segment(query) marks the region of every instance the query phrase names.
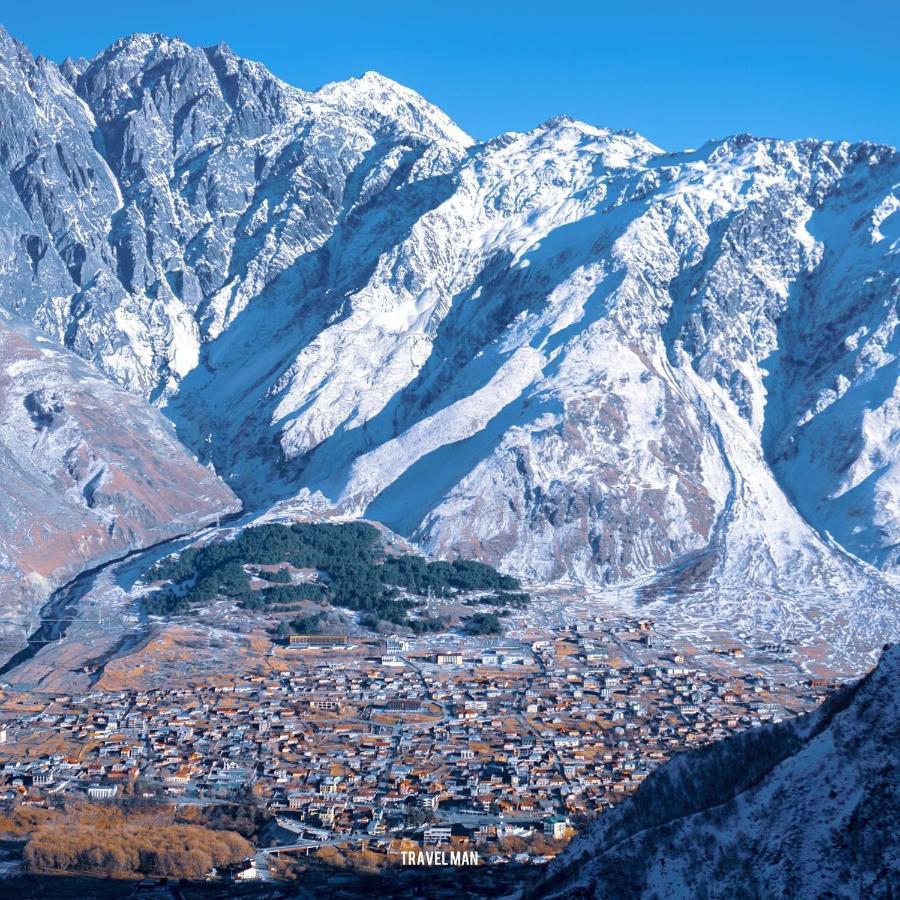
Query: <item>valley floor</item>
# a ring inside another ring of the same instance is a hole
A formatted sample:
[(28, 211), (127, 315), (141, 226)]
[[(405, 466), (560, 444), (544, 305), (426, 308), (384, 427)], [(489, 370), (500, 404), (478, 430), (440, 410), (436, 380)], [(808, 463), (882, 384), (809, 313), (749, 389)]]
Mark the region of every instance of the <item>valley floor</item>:
[[(220, 601), (198, 617), (147, 625), (129, 647), (115, 634), (107, 642), (118, 649), (99, 662), (98, 646), (79, 636), (77, 621), (62, 649), (72, 654), (63, 669), (55, 647), (47, 647), (8, 677), (0, 695), (0, 716), (7, 727), (1, 795), (10, 807), (50, 808), (72, 798), (116, 803), (130, 796), (203, 807), (254, 794), (274, 823), (265, 846), (284, 846), (340, 867), (382, 870), (401, 864), (404, 850), (474, 849), (486, 865), (540, 865), (554, 856), (586, 818), (626, 797), (663, 761), (682, 750), (813, 708), (825, 694), (831, 680), (806, 676), (785, 647), (747, 647), (725, 642), (715, 650), (662, 634), (650, 620), (612, 612), (567, 625), (551, 613), (562, 608), (558, 598), (542, 597), (509, 619), (507, 636), (475, 638), (452, 633), (388, 641), (349, 625), (338, 646), (285, 647), (248, 614)], [(274, 862), (275, 876), (297, 875), (293, 865)], [(80, 646), (91, 648), (95, 663), (79, 666)], [(565, 617), (579, 606), (567, 603)]]

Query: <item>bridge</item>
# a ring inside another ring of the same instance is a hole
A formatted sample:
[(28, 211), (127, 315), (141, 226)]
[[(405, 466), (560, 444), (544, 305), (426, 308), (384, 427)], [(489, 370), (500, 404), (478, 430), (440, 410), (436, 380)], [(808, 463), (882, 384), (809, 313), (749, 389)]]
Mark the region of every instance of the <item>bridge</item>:
[(306, 851), (324, 846), (329, 843), (336, 843), (336, 841), (323, 842), (311, 841), (301, 841), (295, 843), (263, 848), (257, 848), (257, 853), (266, 856), (276, 856), (282, 853), (291, 852)]

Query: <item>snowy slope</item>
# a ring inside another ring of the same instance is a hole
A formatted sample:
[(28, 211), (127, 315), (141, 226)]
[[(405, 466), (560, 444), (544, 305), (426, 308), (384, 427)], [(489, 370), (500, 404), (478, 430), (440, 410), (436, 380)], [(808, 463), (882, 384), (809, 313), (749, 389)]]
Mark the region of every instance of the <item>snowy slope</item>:
[(893, 896), (900, 877), (900, 848), (895, 837), (900, 823), (900, 703), (900, 645), (885, 651), (877, 668), (859, 683), (841, 691), (812, 715), (753, 730), (696, 752), (684, 753), (654, 772), (634, 795), (596, 820), (553, 864), (535, 896), (615, 899), (620, 898), (735, 898), (784, 897), (885, 898)]
[(238, 508), (236, 498), (220, 480), (196, 462), (177, 440), (172, 427), (156, 410), (111, 382), (79, 358), (4, 311), (0, 310), (0, 617), (0, 662), (22, 647), (24, 638), (34, 630), (37, 611), (52, 590), (82, 569), (135, 548), (195, 530), (203, 522)]
[(578, 581), (597, 591), (624, 584), (656, 613), (810, 640), (821, 633), (863, 658), (900, 633), (894, 575), (898, 573), (897, 301), (900, 297), (900, 157), (887, 146), (730, 137), (684, 153), (667, 153), (632, 132), (612, 132), (563, 117), (476, 145), (440, 111), (413, 92), (374, 73), (309, 92), (291, 87), (223, 46), (201, 49), (158, 35), (132, 35), (90, 60), (68, 61), (56, 69), (4, 35), (0, 40), (0, 159), (8, 177), (0, 240), (12, 262), (0, 276), (0, 299), (130, 389), (161, 405), (185, 442), (255, 508), (295, 495), (380, 520), (436, 553), (477, 555), (529, 577)]

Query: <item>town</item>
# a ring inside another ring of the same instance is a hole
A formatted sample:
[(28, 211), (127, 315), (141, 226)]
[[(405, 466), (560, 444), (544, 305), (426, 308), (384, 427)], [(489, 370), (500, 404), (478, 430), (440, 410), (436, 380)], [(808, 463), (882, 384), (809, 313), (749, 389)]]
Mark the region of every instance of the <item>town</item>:
[(268, 819), (258, 851), (241, 873), (242, 878), (277, 879), (299, 860), (358, 852), (381, 865), (397, 865), (443, 848), (477, 864), (545, 864), (589, 818), (635, 790), (654, 768), (677, 752), (813, 708), (829, 691), (826, 680), (790, 678), (774, 654), (751, 661), (738, 646), (701, 649), (660, 636), (650, 620), (608, 615), (567, 627), (521, 630), (518, 638), (445, 634), (412, 637), (339, 633), (299, 635), (275, 644), (254, 671), (167, 687), (46, 695), (4, 687), (0, 697), (0, 800), (7, 808), (48, 807), (71, 798), (110, 805), (132, 797), (183, 805), (212, 806), (250, 797)]

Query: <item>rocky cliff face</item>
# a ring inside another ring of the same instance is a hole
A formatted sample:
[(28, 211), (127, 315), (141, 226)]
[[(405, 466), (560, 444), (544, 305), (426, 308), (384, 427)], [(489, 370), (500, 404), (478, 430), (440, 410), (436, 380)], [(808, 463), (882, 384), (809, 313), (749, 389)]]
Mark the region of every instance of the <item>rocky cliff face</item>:
[(534, 896), (614, 900), (618, 898), (732, 898), (783, 897), (887, 898), (893, 896), (900, 873), (900, 851), (895, 837), (900, 823), (900, 765), (896, 751), (900, 737), (900, 647), (887, 648), (877, 668), (862, 681), (841, 691), (814, 713), (779, 725), (761, 727), (695, 752), (684, 753), (654, 772), (634, 795), (598, 818), (554, 863)]
[(171, 424), (149, 405), (110, 382), (88, 364), (5, 312), (0, 310), (0, 594), (2, 598), (0, 656), (4, 659), (23, 646), (25, 637), (33, 631), (39, 608), (53, 589), (83, 568), (139, 547), (196, 529), (202, 522), (238, 508), (237, 499), (217, 477), (195, 461), (178, 442)]
[(91, 59), (51, 65), (4, 35), (0, 40), (0, 189), (4, 194), (0, 239), (8, 264), (0, 279), (0, 300), (131, 390), (160, 404), (183, 440), (255, 507), (294, 495), (382, 521), (436, 553), (476, 555), (534, 578), (574, 580), (598, 588), (627, 584), (642, 600), (687, 617), (807, 639), (820, 632), (864, 653), (900, 634), (892, 577), (898, 566), (897, 314), (900, 158), (891, 147), (734, 137), (670, 154), (630, 132), (613, 132), (563, 118), (477, 145), (422, 97), (373, 73), (309, 92), (292, 88), (224, 47), (199, 49), (158, 35), (134, 35)]

